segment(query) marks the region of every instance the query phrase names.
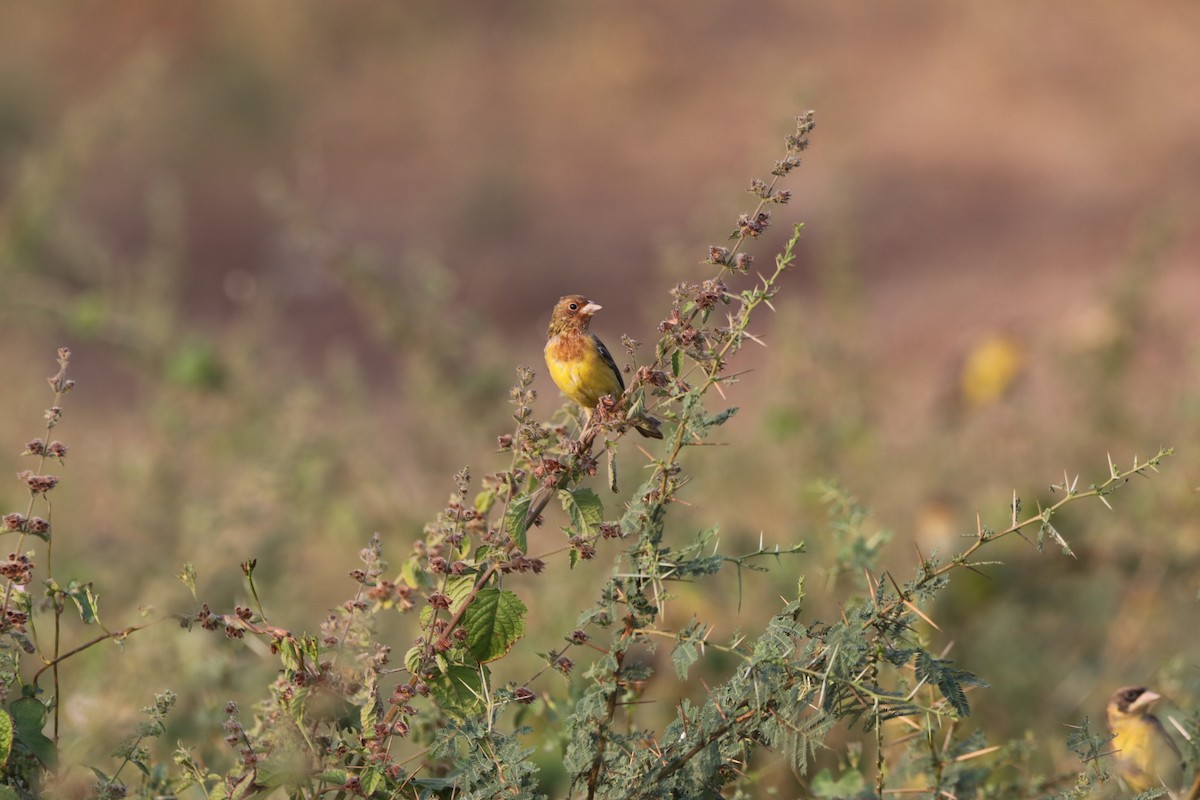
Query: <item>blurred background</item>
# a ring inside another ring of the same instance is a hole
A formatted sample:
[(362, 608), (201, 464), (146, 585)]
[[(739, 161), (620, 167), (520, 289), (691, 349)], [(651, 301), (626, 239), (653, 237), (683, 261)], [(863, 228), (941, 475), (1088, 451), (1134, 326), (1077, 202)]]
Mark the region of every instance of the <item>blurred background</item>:
[[(40, 431), (55, 347), (70, 345), (78, 385), (57, 435), (73, 448), (54, 498), (55, 574), (94, 580), (110, 627), (194, 607), (176, 575), (185, 560), (197, 564), (200, 598), (227, 605), (247, 599), (237, 562), (254, 557), (272, 623), (313, 631), (327, 608), (354, 593), (345, 575), (375, 530), (397, 564), (453, 488), (452, 473), (469, 464), (476, 476), (507, 466), (493, 439), (511, 427), (507, 392), (521, 363), (538, 369), (549, 308), (561, 294), (581, 292), (605, 306), (594, 327), (617, 352), (622, 333), (651, 344), (675, 283), (710, 274), (700, 262), (753, 204), (745, 186), (768, 172), (797, 113), (817, 109), (813, 148), (786, 187), (796, 193), (752, 252), (765, 269), (794, 220), (807, 223), (798, 266), (759, 331), (769, 347), (745, 352), (728, 402), (743, 409), (718, 437), (728, 446), (691, 455), (696, 505), (676, 520), (678, 536), (718, 524), (728, 553), (805, 539), (810, 551), (738, 591), (736, 575), (680, 590), (670, 616), (715, 620), (719, 638), (757, 629), (804, 573), (815, 617), (830, 617), (863, 582), (828, 566), (845, 541), (830, 531), (813, 482), (832, 479), (872, 510), (861, 530), (902, 580), (913, 574), (918, 554), (958, 552), (977, 525), (1006, 526), (1013, 490), (1034, 510), (1067, 469), (1085, 485), (1165, 444), (1179, 449), (1160, 476), (1115, 495), (1115, 510), (1077, 505), (1055, 520), (1077, 557), (1011, 540), (995, 544), (987, 577), (963, 573), (931, 612), (954, 661), (993, 684), (972, 695), (976, 724), (996, 743), (1032, 731), (1053, 767), (1073, 770), (1062, 724), (1098, 718), (1116, 685), (1149, 682), (1190, 710), (1200, 687), (1196, 638), (1200, 397), (1200, 8), (1196, 2), (817, 3), (549, 2), (438, 4), (130, 0), (121, 4), (0, 4), (0, 446), (10, 473), (29, 466), (16, 455)], [(164, 630), (86, 653), (65, 671), (67, 730), (81, 754), (133, 716), (156, 689), (181, 692), (180, 734), (219, 742), (221, 705), (261, 686), (273, 663), (251, 646)], [(570, 629), (600, 574), (580, 579), (558, 563), (551, 578), (518, 585), (549, 650)], [(704, 689), (667, 678), (646, 690), (665, 707)], [(539, 413), (549, 421), (560, 405), (558, 392), (539, 374)], [(0, 482), (3, 512), (25, 508), (23, 486)], [(636, 483), (638, 460), (624, 455), (626, 491)], [(412, 639), (408, 619), (395, 621), (398, 648)]]

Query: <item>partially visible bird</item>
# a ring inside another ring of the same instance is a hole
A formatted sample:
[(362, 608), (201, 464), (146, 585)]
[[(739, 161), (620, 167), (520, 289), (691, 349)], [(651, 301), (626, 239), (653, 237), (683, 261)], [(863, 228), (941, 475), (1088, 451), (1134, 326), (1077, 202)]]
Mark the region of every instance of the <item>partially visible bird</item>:
[[(603, 307), (580, 295), (569, 295), (560, 299), (554, 308), (548, 331), (548, 339), (544, 353), (549, 373), (557, 386), (566, 396), (587, 410), (589, 417), (603, 396), (610, 395), (615, 399), (620, 397), (625, 387), (620, 371), (608, 349), (589, 329), (591, 317)], [(645, 416), (630, 419), (637, 431), (644, 437), (662, 439), (658, 420)]]
[(1183, 770), (1181, 753), (1158, 719), (1150, 711), (1161, 695), (1141, 686), (1127, 686), (1119, 689), (1113, 694), (1106, 708), (1107, 727), (1114, 736), (1111, 746), (1115, 752), (1116, 771), (1131, 792), (1140, 793), (1151, 789), (1164, 787), (1173, 793), (1181, 789)]
[(1008, 335), (997, 333), (975, 345), (966, 356), (962, 364), (959, 377), (959, 386), (961, 401), (967, 409), (977, 409), (999, 402), (1012, 389), (1024, 370), (1026, 358), (1023, 347), (1017, 339)]

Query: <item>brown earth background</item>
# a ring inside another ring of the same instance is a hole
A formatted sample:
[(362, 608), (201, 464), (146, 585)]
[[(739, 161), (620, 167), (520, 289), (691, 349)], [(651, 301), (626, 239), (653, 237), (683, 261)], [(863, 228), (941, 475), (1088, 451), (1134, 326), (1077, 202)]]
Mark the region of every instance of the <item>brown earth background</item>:
[[(976, 723), (996, 742), (1032, 731), (1048, 764), (1073, 769), (1062, 725), (1098, 715), (1115, 685), (1146, 681), (1166, 690), (1180, 715), (1194, 708), (1200, 683), (1196, 637), (1200, 396), (1200, 6), (1197, 2), (755, 2), (462, 3), (120, 2), (0, 4), (0, 450), (15, 473), (23, 443), (39, 433), (56, 346), (71, 345), (79, 384), (58, 434), (73, 447), (55, 501), (56, 571), (95, 581), (114, 627), (148, 604), (159, 614), (188, 609), (192, 599), (174, 577), (185, 560), (199, 567), (202, 598), (229, 603), (245, 599), (237, 562), (256, 557), (275, 624), (308, 629), (353, 589), (344, 577), (370, 533), (379, 531), (398, 562), (466, 463), (479, 473), (502, 467), (493, 439), (510, 428), (507, 392), (519, 363), (539, 368), (547, 311), (560, 294), (582, 292), (605, 306), (594, 327), (615, 347), (622, 333), (652, 343), (676, 282), (708, 275), (701, 261), (752, 202), (744, 187), (769, 170), (796, 113), (818, 111), (812, 149), (788, 186), (795, 194), (751, 252), (766, 266), (795, 220), (806, 224), (798, 265), (740, 368), (751, 370), (727, 394), (742, 409), (721, 435), (727, 447), (691, 456), (697, 490), (679, 530), (721, 525), (723, 549), (806, 539), (810, 554), (785, 563), (735, 604), (736, 579), (681, 589), (672, 614), (712, 619), (721, 635), (756, 629), (803, 572), (818, 618), (861, 589), (861, 576), (826, 576), (821, 559), (834, 549), (811, 483), (834, 478), (873, 510), (869, 525), (893, 532), (887, 559), (898, 575), (912, 575), (916, 545), (950, 555), (977, 521), (1003, 527), (1014, 489), (1032, 510), (1066, 468), (1085, 484), (1165, 444), (1180, 451), (1158, 478), (1058, 520), (1077, 557), (999, 542), (989, 577), (959, 577), (934, 610), (949, 656), (993, 685), (972, 695)], [(84, 755), (162, 687), (181, 692), (180, 734), (219, 744), (219, 708), (229, 696), (253, 696), (271, 660), (198, 634), (161, 634), (78, 659), (66, 701), (75, 749)], [(547, 580), (518, 584), (549, 643), (569, 630), (594, 581), (562, 570)], [(972, 396), (962, 379), (999, 352), (995, 390)], [(703, 690), (666, 677), (656, 693), (666, 708)], [(539, 374), (539, 414), (550, 420), (560, 397)], [(0, 482), (4, 512), (25, 504), (20, 483)], [(765, 785), (794, 786), (787, 768), (767, 766)]]

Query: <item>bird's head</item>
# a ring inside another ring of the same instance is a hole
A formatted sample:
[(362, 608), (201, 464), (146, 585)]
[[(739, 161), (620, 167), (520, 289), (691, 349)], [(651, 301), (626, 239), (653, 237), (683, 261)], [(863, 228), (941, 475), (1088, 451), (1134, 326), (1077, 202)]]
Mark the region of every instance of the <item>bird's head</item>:
[(1110, 699), (1106, 711), (1110, 720), (1138, 716), (1144, 716), (1148, 714), (1156, 702), (1161, 699), (1161, 695), (1143, 686), (1126, 686), (1117, 690)]
[(548, 333), (551, 338), (564, 332), (571, 331), (583, 332), (587, 331), (591, 317), (603, 307), (592, 302), (582, 295), (568, 295), (559, 300), (553, 311)]

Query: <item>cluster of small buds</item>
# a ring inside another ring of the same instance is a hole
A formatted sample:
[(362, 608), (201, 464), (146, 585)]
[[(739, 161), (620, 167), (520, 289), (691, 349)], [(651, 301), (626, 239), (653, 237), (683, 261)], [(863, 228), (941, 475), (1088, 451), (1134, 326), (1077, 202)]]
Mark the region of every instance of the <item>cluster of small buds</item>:
[(719, 265), (728, 265), (729, 263), (731, 252), (729, 248), (713, 245), (709, 247), (708, 257), (703, 263)]
[(511, 434), (504, 434), (497, 437), (498, 450), (503, 451), (507, 451), (512, 449), (514, 439)]
[(17, 473), (17, 477), (24, 482), (32, 494), (44, 494), (50, 491), (56, 487), (59, 481), (58, 476), (48, 475), (40, 475), (28, 470)]
[(529, 705), (536, 701), (536, 694), (526, 687), (522, 686), (514, 690), (513, 695), (514, 701), (520, 704)]
[(128, 796), (128, 787), (112, 778), (107, 778), (97, 782), (94, 786), (95, 796), (103, 800), (117, 800)]
[(45, 456), (59, 460), (61, 462), (65, 457), (69, 448), (60, 441), (54, 440), (48, 445), (40, 438), (36, 438), (26, 444), (26, 449), (21, 455)]
[(753, 256), (746, 253), (738, 253), (734, 259), (732, 267), (736, 272), (743, 274), (747, 273), (751, 268), (753, 264)]
[(52, 406), (44, 412), (44, 418), (47, 422), (47, 427), (50, 428), (54, 427), (61, 418), (64, 410), (59, 406)]
[(695, 290), (693, 298), (697, 306), (702, 309), (710, 308), (718, 302), (727, 300), (728, 286), (720, 279), (710, 279), (702, 282)]
[(585, 560), (591, 560), (596, 554), (596, 548), (589, 542), (578, 535), (570, 537), (569, 541), (574, 550), (579, 554), (579, 557)]
[(810, 111), (796, 118), (797, 126), (796, 131), (786, 137), (785, 142), (788, 153), (784, 159), (776, 162), (772, 175), (783, 176), (801, 164), (800, 153), (807, 149), (809, 145), (808, 136), (815, 127), (814, 112)]
[(19, 585), (28, 585), (32, 579), (33, 562), (27, 554), (9, 553), (7, 561), (0, 563), (0, 577)]
[(737, 224), (739, 229), (732, 234), (731, 238), (755, 238), (762, 234), (770, 224), (770, 214), (766, 211), (759, 211), (752, 214), (740, 214)]
[(686, 349), (695, 343), (701, 336), (701, 332), (686, 319), (680, 312), (678, 308), (672, 310), (671, 315), (659, 324), (658, 329), (660, 333), (669, 333), (677, 346)]
[(440, 592), (435, 592), (429, 596), (428, 603), (436, 609), (448, 609), (452, 602), (449, 596)]
[(545, 562), (537, 558), (528, 558), (518, 550), (514, 550), (508, 561), (498, 565), (499, 571), (505, 574), (515, 572), (523, 573), (528, 571), (539, 575), (545, 568)]
[(28, 614), (22, 611), (10, 608), (5, 612), (2, 625), (3, 631), (14, 631), (22, 633), (26, 631), (26, 625), (28, 621)]
[(651, 385), (657, 387), (663, 387), (667, 386), (670, 380), (665, 372), (659, 370), (655, 370), (649, 366), (643, 366), (638, 369), (634, 379), (639, 383), (645, 385)]
[(51, 387), (56, 393), (65, 394), (69, 392), (75, 387), (76, 383), (74, 379), (64, 379), (53, 377), (48, 379)]
[(562, 473), (566, 468), (562, 462), (553, 458), (543, 458), (533, 469), (533, 475), (547, 485), (554, 485), (558, 479), (558, 475)]
[[(415, 606), (409, 598), (413, 590), (409, 585), (396, 583), (385, 579), (376, 582), (367, 592), (368, 599), (381, 603), (393, 602), (403, 611), (407, 611)], [(365, 610), (356, 608), (351, 610)]]
[(586, 643), (590, 638), (588, 634), (581, 629), (575, 629), (570, 635), (569, 639), (573, 644), (580, 645)]
[(219, 624), (219, 617), (213, 613), (207, 603), (202, 603), (200, 610), (196, 616), (196, 620), (205, 630), (214, 630)]
[(609, 539), (622, 538), (622, 534), (619, 525), (609, 522), (599, 524), (598, 528), (599, 534), (604, 538)]
[(565, 675), (569, 674), (574, 665), (571, 659), (570, 659), (565, 656), (559, 656), (555, 661), (554, 668), (561, 672)]
[[(778, 190), (773, 192), (769, 184), (757, 178), (752, 180), (748, 191), (763, 200), (769, 202), (780, 204), (785, 204), (789, 202), (791, 198), (791, 191), (787, 190)], [(777, 162), (778, 165), (786, 162)], [(798, 165), (798, 158), (796, 162)]]

